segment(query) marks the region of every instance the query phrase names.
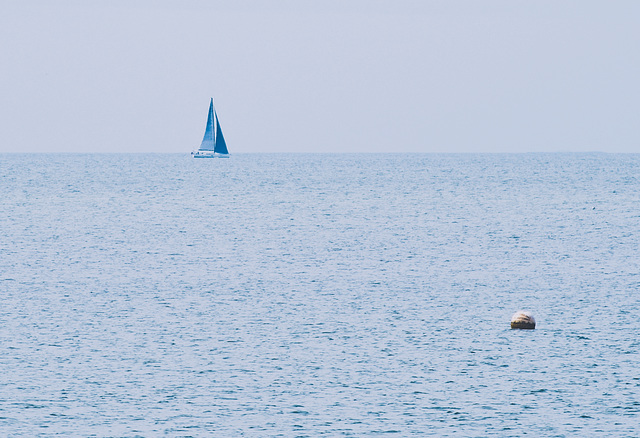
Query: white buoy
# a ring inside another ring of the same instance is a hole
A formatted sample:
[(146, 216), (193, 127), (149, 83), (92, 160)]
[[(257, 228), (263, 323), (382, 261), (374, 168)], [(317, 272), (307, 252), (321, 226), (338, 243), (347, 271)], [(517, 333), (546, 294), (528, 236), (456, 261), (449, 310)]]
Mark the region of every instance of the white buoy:
[(536, 322), (533, 316), (530, 312), (526, 311), (518, 311), (512, 316), (511, 321), (511, 329), (535, 329)]

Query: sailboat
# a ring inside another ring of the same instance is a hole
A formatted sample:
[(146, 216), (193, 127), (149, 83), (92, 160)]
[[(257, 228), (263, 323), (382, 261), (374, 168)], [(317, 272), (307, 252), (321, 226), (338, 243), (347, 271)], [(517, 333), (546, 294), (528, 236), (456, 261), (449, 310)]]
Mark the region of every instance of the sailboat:
[(192, 153), (194, 158), (228, 158), (229, 154), (214, 106), (213, 101), (211, 97), (206, 128), (203, 140), (198, 150)]

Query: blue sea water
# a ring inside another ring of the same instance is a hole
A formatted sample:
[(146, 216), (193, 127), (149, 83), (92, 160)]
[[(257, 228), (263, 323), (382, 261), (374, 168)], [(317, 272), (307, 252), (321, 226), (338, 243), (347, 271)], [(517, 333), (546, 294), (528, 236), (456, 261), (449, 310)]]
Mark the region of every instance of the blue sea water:
[[(236, 154), (227, 160), (194, 160), (185, 155), (0, 155), (0, 436), (235, 437), (406, 436), (640, 436), (640, 155), (582, 154), (384, 155)], [(510, 330), (510, 316), (519, 309), (531, 310), (539, 323), (534, 331)]]

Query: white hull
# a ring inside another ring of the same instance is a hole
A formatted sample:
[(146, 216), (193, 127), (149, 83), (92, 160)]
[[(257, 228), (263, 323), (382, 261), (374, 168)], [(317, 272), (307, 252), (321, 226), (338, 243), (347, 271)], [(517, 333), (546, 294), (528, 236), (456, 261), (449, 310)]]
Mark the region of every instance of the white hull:
[(192, 153), (194, 159), (195, 158), (229, 158), (229, 154), (223, 154), (211, 152), (207, 152), (199, 151), (198, 152)]

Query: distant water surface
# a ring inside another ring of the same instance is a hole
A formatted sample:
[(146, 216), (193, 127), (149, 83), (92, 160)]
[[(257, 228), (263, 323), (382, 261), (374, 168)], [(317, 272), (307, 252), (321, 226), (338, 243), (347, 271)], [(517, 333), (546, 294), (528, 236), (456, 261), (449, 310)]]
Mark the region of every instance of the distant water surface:
[[(639, 436), (640, 425), (640, 155), (579, 154), (465, 155), (388, 155), (234, 154), (229, 160), (193, 160), (187, 155), (0, 155), (0, 435), (9, 437), (38, 436), (314, 437), (323, 436)], [(511, 331), (510, 315), (520, 309), (532, 310), (539, 324), (535, 331)]]

